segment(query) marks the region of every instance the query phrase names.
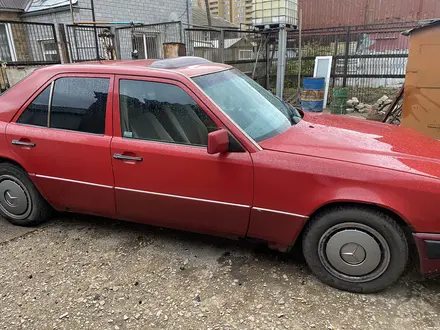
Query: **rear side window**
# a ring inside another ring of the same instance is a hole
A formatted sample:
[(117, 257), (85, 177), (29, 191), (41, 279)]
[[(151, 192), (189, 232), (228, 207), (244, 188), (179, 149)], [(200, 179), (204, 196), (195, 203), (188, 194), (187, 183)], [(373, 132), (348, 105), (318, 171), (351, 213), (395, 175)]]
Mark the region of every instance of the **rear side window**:
[(49, 85), (44, 91), (39, 94), (23, 113), (20, 117), (17, 122), (24, 124), (38, 126), (42, 126), (47, 127), (48, 123), (48, 107), (50, 94), (50, 90), (51, 86)]
[(60, 78), (55, 83), (51, 108), (50, 113), (50, 128), (55, 128), (99, 134), (104, 134), (105, 128), (105, 116), (109, 85), (109, 79), (101, 78)]
[(106, 78), (60, 78), (54, 82), (54, 86), (51, 106), (49, 109), (50, 87), (49, 85), (28, 107), (19, 118), (17, 122), (25, 124), (39, 126), (83, 132), (87, 133), (104, 134), (105, 130), (105, 119), (109, 85), (110, 81)]

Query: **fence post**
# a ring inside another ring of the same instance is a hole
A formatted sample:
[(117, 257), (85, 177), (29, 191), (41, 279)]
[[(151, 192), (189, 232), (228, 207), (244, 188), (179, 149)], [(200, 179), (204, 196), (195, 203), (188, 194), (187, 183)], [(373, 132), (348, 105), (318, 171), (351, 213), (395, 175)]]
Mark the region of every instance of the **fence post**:
[(222, 29), (220, 32), (219, 49), (220, 54), (219, 55), (221, 64), (225, 62), (224, 46), (225, 36), (225, 31)]
[(179, 27), (180, 37), (180, 41), (181, 43), (185, 43), (185, 41), (183, 37), (183, 30), (182, 23), (183, 22), (179, 21)]
[(335, 38), (335, 46), (333, 60), (332, 67), (332, 71), (331, 75), (332, 79), (332, 88), (336, 87), (335, 86), (336, 78), (335, 79), (336, 71), (336, 67), (338, 59), (337, 60), (338, 54), (338, 46), (339, 42), (338, 40), (338, 36), (336, 33)]
[(270, 56), (270, 35), (268, 32), (266, 35), (266, 47), (265, 51), (266, 67), (266, 89), (270, 89), (270, 68), (271, 70), (270, 63), (271, 65)]
[(70, 63), (70, 56), (68, 48), (68, 43), (66, 35), (65, 26), (64, 24), (60, 23), (58, 25), (58, 30), (60, 38), (60, 47), (61, 51), (59, 55), (60, 55), (60, 59), (62, 63)]
[(111, 27), (111, 31), (114, 36), (114, 44), (116, 55), (116, 59), (121, 59), (120, 43), (120, 39), (119, 32), (120, 30), (113, 26)]
[(350, 32), (351, 28), (349, 27), (347, 27), (346, 41), (345, 48), (344, 64), (343, 83), (343, 87), (345, 88), (347, 84), (348, 66), (349, 53), (350, 43)]

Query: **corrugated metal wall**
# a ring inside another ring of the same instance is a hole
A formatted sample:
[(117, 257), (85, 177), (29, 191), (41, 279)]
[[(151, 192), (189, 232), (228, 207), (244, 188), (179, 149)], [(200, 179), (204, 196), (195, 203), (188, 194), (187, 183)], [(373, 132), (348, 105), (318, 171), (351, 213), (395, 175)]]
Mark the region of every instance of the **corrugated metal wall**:
[(440, 0), (301, 0), (299, 5), (303, 10), (303, 27), (306, 29), (336, 26), (358, 25), (418, 20), (430, 18), (440, 18)]

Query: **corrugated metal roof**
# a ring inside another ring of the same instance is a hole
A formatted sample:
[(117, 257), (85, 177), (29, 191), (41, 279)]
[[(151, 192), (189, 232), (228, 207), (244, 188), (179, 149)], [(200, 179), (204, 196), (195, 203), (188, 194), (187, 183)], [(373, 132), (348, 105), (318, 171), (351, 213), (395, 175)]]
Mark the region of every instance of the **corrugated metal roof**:
[(433, 20), (429, 20), (421, 21), (420, 23), (421, 25), (412, 29), (408, 30), (403, 33), (405, 35), (409, 35), (420, 30), (431, 27), (440, 25), (440, 19), (431, 19)]
[(299, 6), (303, 11), (303, 29), (321, 28), (339, 26), (351, 26), (369, 24), (380, 24), (385, 23), (415, 21), (440, 17), (440, 0), (299, 0)]
[[(70, 4), (70, 0), (31, 0), (31, 5), (27, 8), (26, 12), (33, 12), (43, 10), (52, 9), (60, 7), (67, 6)], [(72, 0), (72, 3), (75, 4), (79, 1), (77, 0)]]
[[(208, 25), (206, 10), (198, 7), (193, 7), (192, 10), (192, 21), (194, 26), (197, 27), (207, 27)], [(238, 27), (232, 23), (220, 17), (215, 15), (211, 15), (211, 19), (212, 27), (218, 28), (222, 28), (237, 29)]]
[(0, 0), (0, 9), (16, 10), (21, 11), (25, 9), (27, 4), (28, 4), (29, 0)]

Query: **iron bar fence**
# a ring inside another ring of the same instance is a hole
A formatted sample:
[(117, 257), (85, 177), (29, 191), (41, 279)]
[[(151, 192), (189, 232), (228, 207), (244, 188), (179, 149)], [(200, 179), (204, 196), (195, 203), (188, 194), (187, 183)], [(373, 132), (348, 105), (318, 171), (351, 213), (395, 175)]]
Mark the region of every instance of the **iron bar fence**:
[(54, 24), (21, 22), (2, 20), (0, 22), (0, 61), (12, 66), (21, 65), (35, 65), (56, 64), (60, 63), (60, 53)]
[(164, 57), (162, 44), (172, 42), (183, 42), (182, 24), (179, 20), (175, 22), (171, 22), (152, 24), (137, 24), (135, 25), (116, 28), (116, 36), (119, 58), (125, 60), (134, 58), (132, 55), (135, 50), (137, 54), (137, 58), (142, 59), (155, 59)]
[[(404, 82), (409, 48), (409, 39), (401, 33), (418, 25), (417, 22), (392, 23), (368, 25), (304, 30), (302, 34), (302, 68), (300, 73), (298, 62), (299, 36), (297, 31), (289, 32), (287, 47), (288, 48), (285, 86), (287, 94), (292, 94), (298, 91), (298, 74), (301, 78), (313, 76), (316, 56), (333, 56), (332, 64), (330, 88), (348, 88), (349, 97), (355, 96), (365, 103), (373, 103), (384, 94), (391, 97), (396, 94)], [(272, 80), (276, 79), (272, 74)], [(276, 68), (272, 67), (271, 72)]]
[[(90, 61), (100, 59), (109, 59), (107, 48), (107, 37), (102, 37), (111, 35), (111, 26), (98, 26), (80, 25), (74, 24), (76, 25), (66, 25), (66, 34), (69, 53), (72, 62), (77, 62)], [(97, 48), (96, 41), (98, 39), (98, 46)]]

